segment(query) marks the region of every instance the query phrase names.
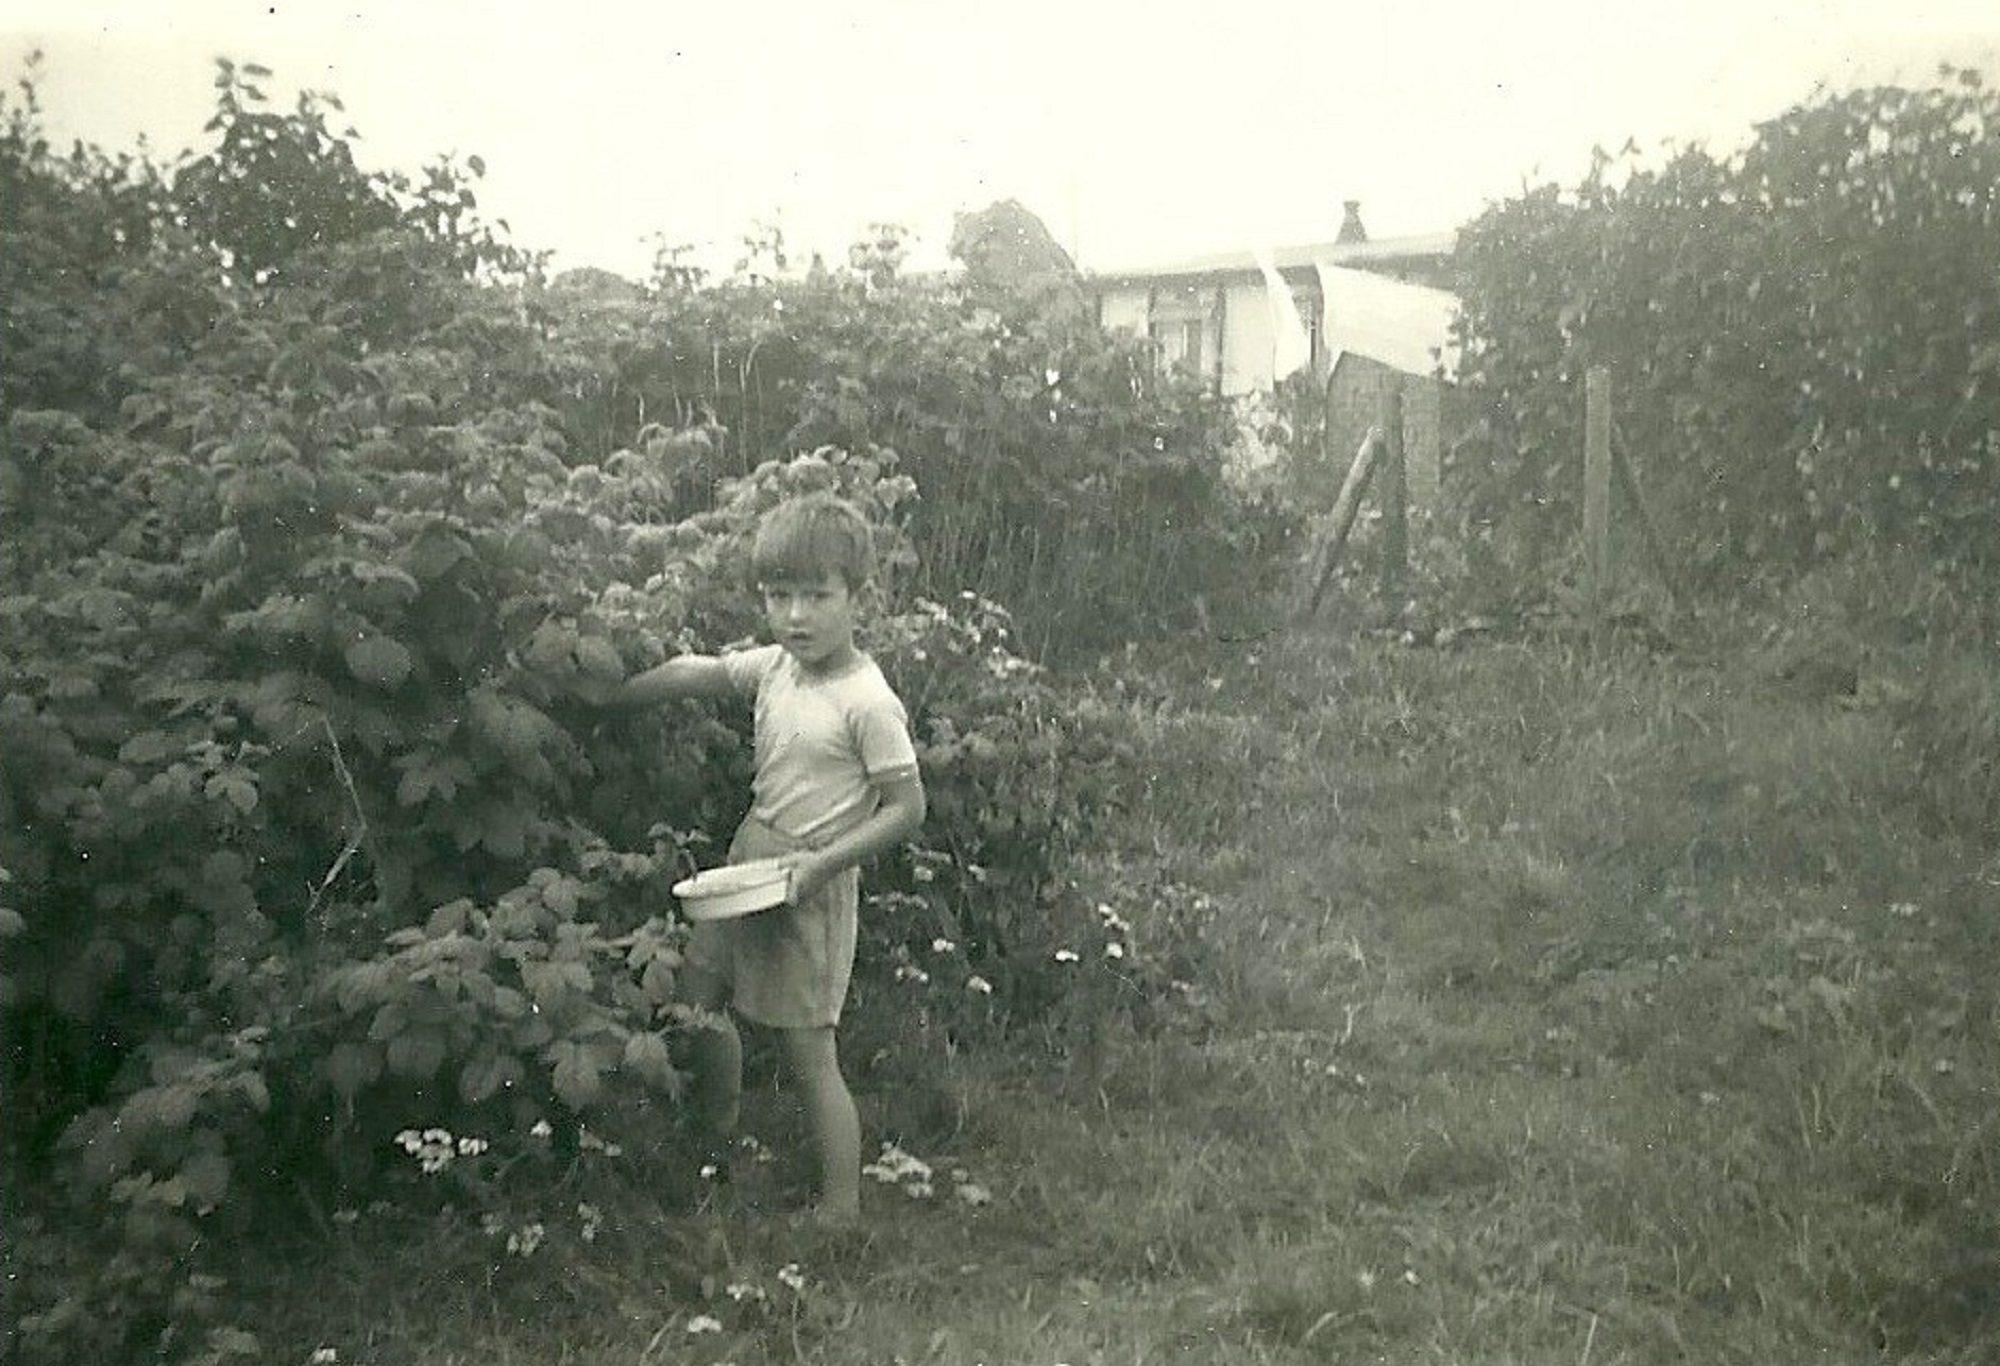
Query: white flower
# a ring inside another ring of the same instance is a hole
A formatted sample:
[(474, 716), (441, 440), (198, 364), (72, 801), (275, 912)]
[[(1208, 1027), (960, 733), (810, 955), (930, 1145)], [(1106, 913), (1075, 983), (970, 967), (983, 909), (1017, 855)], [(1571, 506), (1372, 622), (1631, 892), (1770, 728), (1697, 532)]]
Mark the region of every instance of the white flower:
[(538, 1139), (547, 1139), (552, 1136), (553, 1130), (548, 1120), (540, 1119), (528, 1130), (531, 1136)]
[(884, 1184), (894, 1184), (906, 1182), (925, 1185), (928, 1194), (928, 1184), (932, 1177), (932, 1169), (928, 1163), (893, 1144), (884, 1144), (877, 1160), (863, 1167), (863, 1173)]
[(339, 1361), (337, 1349), (331, 1347), (323, 1346), (314, 1350), (307, 1359), (307, 1366), (332, 1366)]
[(1112, 959), (1122, 959), (1125, 955), (1125, 947), (1120, 943), (1113, 942), (1105, 944), (1105, 956)]
[(1059, 963), (1075, 963), (1080, 961), (1080, 955), (1069, 949), (1060, 949), (1054, 953), (1054, 960)]
[(956, 1188), (955, 1195), (960, 1201), (975, 1207), (989, 1205), (993, 1199), (991, 1192), (982, 1185), (966, 1181)]
[(796, 1293), (804, 1291), (806, 1279), (798, 1263), (787, 1263), (778, 1270), (776, 1277), (780, 1282)]
[(766, 1292), (759, 1286), (753, 1283), (731, 1283), (726, 1288), (726, 1292), (732, 1301), (739, 1303), (747, 1301), (762, 1302), (766, 1297)]
[(723, 1330), (723, 1324), (717, 1318), (704, 1314), (691, 1318), (686, 1325), (686, 1332), (691, 1335), (710, 1334), (720, 1334)]
[(975, 975), (968, 978), (965, 984), (967, 990), (978, 994), (991, 995), (994, 989), (991, 983), (981, 976)]
[(931, 948), (934, 953), (941, 954), (948, 954), (954, 952), (958, 946), (951, 940), (943, 937), (936, 937), (932, 942)]

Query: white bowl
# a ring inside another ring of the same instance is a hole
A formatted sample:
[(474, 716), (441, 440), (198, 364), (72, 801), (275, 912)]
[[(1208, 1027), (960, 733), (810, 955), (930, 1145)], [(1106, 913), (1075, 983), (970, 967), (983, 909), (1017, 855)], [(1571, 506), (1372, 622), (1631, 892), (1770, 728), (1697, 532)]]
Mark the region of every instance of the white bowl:
[(673, 892), (681, 903), (683, 913), (689, 921), (705, 921), (735, 918), (771, 908), (785, 902), (790, 889), (790, 871), (773, 860), (759, 860), (709, 869), (674, 885)]

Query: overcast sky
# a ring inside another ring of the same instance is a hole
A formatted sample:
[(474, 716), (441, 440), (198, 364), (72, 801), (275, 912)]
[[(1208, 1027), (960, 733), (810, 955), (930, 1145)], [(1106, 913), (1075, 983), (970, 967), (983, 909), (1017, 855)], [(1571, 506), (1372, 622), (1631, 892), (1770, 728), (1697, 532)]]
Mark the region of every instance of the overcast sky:
[(488, 168), (481, 208), (508, 221), (519, 246), (556, 251), (556, 268), (589, 264), (643, 276), (656, 234), (724, 257), (755, 221), (776, 222), (794, 249), (839, 259), (872, 221), (901, 223), (916, 235), (919, 260), (940, 260), (954, 213), (1018, 197), (1090, 268), (1332, 237), (1343, 200), (1357, 199), (1374, 237), (1444, 231), (1534, 182), (1576, 183), (1594, 145), (1695, 143), (1723, 152), (1820, 85), (1930, 81), (1940, 61), (1976, 66), (2000, 82), (2000, 7), (1991, 0), (1678, 0), (1631, 9), (1597, 0), (1376, 1), (1210, 0), (747, 0), (649, 0), (240, 3), (234, 0), (11, 0), (0, 13), (0, 67), (11, 87), (31, 49), (46, 54), (40, 92), (50, 132), (124, 150), (143, 134), (161, 160), (203, 143), (217, 55), (274, 68), (273, 95), (317, 88), (342, 98), (364, 166), (415, 170), (441, 153), (480, 154)]

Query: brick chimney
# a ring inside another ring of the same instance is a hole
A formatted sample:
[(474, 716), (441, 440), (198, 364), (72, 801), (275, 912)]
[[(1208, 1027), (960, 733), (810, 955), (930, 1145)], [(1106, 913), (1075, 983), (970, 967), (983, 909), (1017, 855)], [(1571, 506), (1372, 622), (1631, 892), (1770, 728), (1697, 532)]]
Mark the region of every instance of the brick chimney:
[(1343, 202), (1344, 210), (1344, 217), (1335, 239), (1337, 244), (1362, 243), (1368, 241), (1368, 235), (1360, 216), (1360, 201), (1351, 199)]

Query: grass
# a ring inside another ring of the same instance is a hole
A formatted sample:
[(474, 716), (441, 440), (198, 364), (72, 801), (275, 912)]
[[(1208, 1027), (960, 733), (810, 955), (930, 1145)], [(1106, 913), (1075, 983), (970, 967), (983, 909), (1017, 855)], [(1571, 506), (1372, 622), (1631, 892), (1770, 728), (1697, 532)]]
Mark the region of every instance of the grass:
[[(868, 1122), (938, 1168), (931, 1199), (872, 1189), (865, 1232), (838, 1239), (767, 1217), (686, 1216), (683, 1191), (646, 1154), (577, 1169), (538, 1192), (549, 1240), (523, 1258), (469, 1221), (384, 1213), (299, 1237), (234, 1288), (260, 1305), (267, 1360), (395, 1363), (1341, 1363), (1989, 1362), (2000, 1358), (2000, 1054), (1993, 973), (2000, 877), (1993, 846), (1991, 660), (1938, 646), (1885, 650), (1852, 695), (1802, 695), (1762, 653), (1715, 644), (1658, 657), (1562, 642), (1484, 642), (1447, 652), (1317, 635), (1132, 663), (1099, 704), (1142, 740), (1126, 825), (1106, 838), (1219, 899), (1207, 1027), (1116, 1039), (1093, 1064), (939, 1054), (920, 1083), (902, 1065), (858, 1078)], [(760, 1091), (758, 1118), (787, 1154), (757, 1179), (784, 1191), (799, 1180), (787, 1114)], [(953, 1199), (944, 1175), (956, 1166), (994, 1196), (986, 1205)], [(578, 1203), (604, 1212), (593, 1241), (577, 1232)], [(793, 1263), (807, 1280), (797, 1293), (776, 1277)]]

